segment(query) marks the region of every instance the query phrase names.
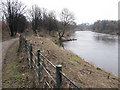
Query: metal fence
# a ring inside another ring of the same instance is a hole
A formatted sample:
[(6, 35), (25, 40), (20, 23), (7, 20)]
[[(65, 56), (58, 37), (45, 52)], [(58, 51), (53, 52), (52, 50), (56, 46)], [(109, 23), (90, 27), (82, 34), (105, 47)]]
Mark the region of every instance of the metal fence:
[[(56, 65), (56, 66), (46, 57), (42, 54), (40, 50), (34, 50), (32, 44), (21, 35), (19, 39), (20, 46), (21, 44), (25, 49), (28, 62), (28, 63), (34, 74), (35, 81), (38, 87), (43, 88), (43, 87), (46, 88), (61, 88), (64, 81), (63, 82), (63, 78), (70, 83), (71, 86), (72, 84), (72, 88), (80, 89), (81, 88), (77, 85), (76, 84), (76, 83), (66, 76), (62, 71), (62, 65)], [(56, 72), (52, 74), (51, 73), (51, 69), (50, 71), (48, 67), (47, 69), (47, 65), (50, 64), (48, 65), (52, 67), (50, 68), (54, 68), (52, 70)]]

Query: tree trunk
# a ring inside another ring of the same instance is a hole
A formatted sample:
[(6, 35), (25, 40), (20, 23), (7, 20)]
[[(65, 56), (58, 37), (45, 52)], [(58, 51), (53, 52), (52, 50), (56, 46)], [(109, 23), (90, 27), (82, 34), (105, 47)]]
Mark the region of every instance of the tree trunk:
[(14, 35), (13, 27), (10, 23), (9, 25), (10, 31), (10, 36), (13, 37)]

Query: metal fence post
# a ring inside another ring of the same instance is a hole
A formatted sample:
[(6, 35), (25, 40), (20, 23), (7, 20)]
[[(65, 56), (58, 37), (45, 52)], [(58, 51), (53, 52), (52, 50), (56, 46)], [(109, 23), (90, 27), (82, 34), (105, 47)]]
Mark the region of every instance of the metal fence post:
[(60, 88), (60, 87), (62, 83), (62, 74), (60, 73), (62, 70), (62, 65), (57, 65), (56, 68), (56, 87), (59, 88)]
[(30, 44), (30, 68), (32, 68), (32, 61), (33, 57), (32, 50), (33, 52), (32, 48), (32, 44)]
[(38, 62), (38, 81), (40, 85), (41, 79), (41, 73), (40, 70), (41, 72), (40, 68), (41, 70), (40, 66), (41, 68), (40, 63), (40, 50), (37, 50), (37, 54)]

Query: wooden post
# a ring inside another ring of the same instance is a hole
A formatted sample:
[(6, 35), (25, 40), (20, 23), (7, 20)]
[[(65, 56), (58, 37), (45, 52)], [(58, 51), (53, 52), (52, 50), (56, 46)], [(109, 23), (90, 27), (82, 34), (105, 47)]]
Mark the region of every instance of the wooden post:
[(60, 73), (62, 70), (62, 65), (57, 65), (56, 68), (56, 87), (59, 88), (60, 88), (60, 87), (62, 83), (62, 74)]
[(29, 66), (30, 66), (29, 58), (31, 58), (29, 56), (28, 45), (27, 41), (24, 37), (25, 43), (25, 50), (28, 62)]
[(27, 40), (25, 40), (25, 50), (27, 54)]
[(108, 80), (110, 77), (110, 72), (107, 77)]
[(33, 57), (32, 50), (33, 52), (32, 48), (32, 44), (30, 44), (30, 67), (32, 70), (32, 61)]
[(40, 85), (41, 79), (41, 73), (40, 70), (41, 72), (40, 68), (41, 70), (40, 66), (41, 68), (40, 63), (40, 50), (37, 50), (37, 54), (38, 62), (38, 81)]
[(22, 42), (22, 36), (20, 34), (19, 39), (19, 45), (18, 52), (22, 51), (21, 50)]

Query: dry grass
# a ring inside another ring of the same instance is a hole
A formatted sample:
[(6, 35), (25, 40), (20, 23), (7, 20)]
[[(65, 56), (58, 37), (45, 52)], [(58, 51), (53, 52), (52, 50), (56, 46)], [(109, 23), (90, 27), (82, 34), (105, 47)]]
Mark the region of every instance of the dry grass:
[(18, 37), (17, 35), (13, 37), (10, 36), (10, 33), (8, 25), (5, 23), (3, 23), (2, 29), (2, 33), (1, 31), (2, 35), (1, 33), (0, 36), (2, 40), (0, 42), (3, 41), (1, 42), (8, 40)]
[[(61, 64), (63, 67), (63, 72), (70, 78), (77, 83), (80, 87), (85, 88), (118, 88), (118, 83), (120, 83), (120, 82), (117, 77), (111, 74), (110, 73), (110, 77), (109, 79), (107, 78), (109, 74), (109, 73), (100, 69), (95, 67), (87, 62), (81, 59), (81, 58), (69, 51), (62, 49), (53, 42), (52, 43), (51, 39), (40, 37), (32, 36), (27, 38), (33, 45), (33, 49), (35, 50), (40, 49), (42, 54), (43, 54), (55, 65)], [(53, 71), (52, 68), (48, 67), (52, 70), (50, 71)]]

